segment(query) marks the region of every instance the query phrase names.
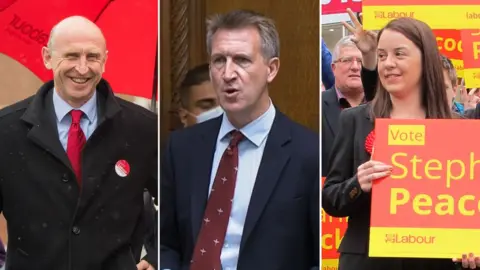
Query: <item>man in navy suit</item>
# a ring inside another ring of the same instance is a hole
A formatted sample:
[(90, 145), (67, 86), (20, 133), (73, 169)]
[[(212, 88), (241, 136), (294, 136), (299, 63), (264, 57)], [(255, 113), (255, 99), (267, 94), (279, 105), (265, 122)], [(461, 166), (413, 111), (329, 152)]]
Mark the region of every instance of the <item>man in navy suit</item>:
[(220, 103), (225, 112), (222, 116), (173, 133), (166, 147), (162, 161), (160, 216), (161, 250), (160, 269), (183, 270), (231, 269), (242, 270), (300, 270), (319, 269), (319, 135), (289, 119), (274, 106), (269, 96), (268, 86), (274, 79), (280, 67), (278, 33), (272, 20), (254, 12), (246, 11), (234, 11), (213, 17), (208, 23), (207, 46), (210, 57), (210, 75)]

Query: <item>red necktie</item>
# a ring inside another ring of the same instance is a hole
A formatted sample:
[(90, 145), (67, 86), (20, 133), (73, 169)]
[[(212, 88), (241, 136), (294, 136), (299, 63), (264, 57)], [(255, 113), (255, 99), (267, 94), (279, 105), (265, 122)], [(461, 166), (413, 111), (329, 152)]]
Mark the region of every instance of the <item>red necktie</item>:
[(71, 114), (72, 122), (68, 133), (67, 150), (67, 155), (69, 159), (73, 169), (77, 177), (77, 181), (80, 186), (81, 184), (81, 152), (85, 144), (86, 140), (85, 136), (80, 126), (80, 120), (83, 114), (82, 110), (73, 110), (69, 113)]
[(225, 237), (231, 210), (234, 194), (238, 168), (238, 144), (244, 137), (240, 131), (232, 131), (230, 144), (223, 154), (216, 174), (202, 222), (201, 230), (198, 236), (194, 251), (190, 270), (221, 270), (221, 265), (220, 256)]

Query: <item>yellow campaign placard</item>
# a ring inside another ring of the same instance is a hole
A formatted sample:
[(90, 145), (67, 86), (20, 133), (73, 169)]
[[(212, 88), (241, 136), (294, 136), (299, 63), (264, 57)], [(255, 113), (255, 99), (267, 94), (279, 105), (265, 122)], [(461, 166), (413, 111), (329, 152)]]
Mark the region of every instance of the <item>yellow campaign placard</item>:
[[(475, 88), (480, 87), (480, 30), (461, 30), (461, 35), (463, 43), (464, 76), (465, 82), (465, 86), (468, 88)], [(480, 24), (477, 26), (480, 27)]]
[(323, 259), (322, 257), (322, 261), (321, 268), (323, 270), (338, 270), (338, 259)]
[[(369, 256), (376, 257), (456, 258), (466, 253), (480, 254), (480, 194), (478, 190), (480, 183), (480, 145), (470, 143), (477, 140), (480, 129), (480, 120), (427, 119), (421, 120), (377, 119), (375, 123), (375, 149), (372, 159), (392, 166), (391, 174), (387, 177), (374, 181), (371, 193), (371, 211), (369, 249)], [(462, 131), (462, 139), (456, 141), (455, 147), (446, 147), (445, 136), (458, 131)]]
[(403, 17), (411, 17), (425, 22), (433, 29), (475, 29), (479, 27), (480, 23), (480, 1), (466, 0), (381, 0), (362, 0), (363, 25), (364, 29), (373, 30), (378, 30), (384, 27), (391, 20)]
[(388, 135), (388, 145), (425, 145), (425, 125), (390, 125)]
[(463, 60), (455, 59), (450, 59), (455, 68), (457, 73), (457, 77), (459, 78), (463, 78), (464, 76), (464, 67)]
[(480, 88), (480, 68), (471, 68), (467, 69), (464, 69), (465, 86), (468, 88)]
[(460, 229), (420, 228), (407, 228), (385, 227), (372, 227), (370, 230), (370, 242), (374, 242), (374, 245), (370, 245), (369, 252), (369, 256), (374, 257), (394, 257), (417, 258), (422, 258), (426, 257), (433, 258), (453, 258), (460, 257), (462, 253), (468, 253), (472, 252), (477, 255), (480, 249), (477, 243), (470, 245), (469, 250), (464, 250), (460, 253), (460, 247), (455, 243), (462, 242), (469, 242), (480, 239), (480, 229)]

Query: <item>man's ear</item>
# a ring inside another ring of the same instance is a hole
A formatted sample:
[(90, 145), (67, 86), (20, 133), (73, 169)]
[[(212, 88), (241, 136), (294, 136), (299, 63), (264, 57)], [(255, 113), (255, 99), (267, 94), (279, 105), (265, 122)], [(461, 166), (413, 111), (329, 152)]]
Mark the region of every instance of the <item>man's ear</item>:
[(42, 57), (45, 67), (49, 70), (53, 69), (52, 68), (52, 62), (51, 64), (52, 58), (51, 53), (49, 48), (46, 47), (42, 47)]
[(102, 73), (104, 73), (106, 68), (106, 63), (108, 59), (108, 49), (105, 53), (105, 58), (103, 62), (102, 69)]
[(270, 83), (272, 82), (278, 73), (280, 66), (280, 59), (277, 57), (275, 57), (269, 60), (268, 68), (269, 67), (268, 71), (269, 73), (267, 78), (267, 82)]
[(187, 126), (188, 124), (188, 119), (187, 121), (188, 113), (184, 108), (179, 108), (178, 111), (178, 113), (180, 120), (184, 126)]
[(331, 64), (331, 68), (332, 72), (335, 72), (336, 67), (335, 63), (332, 62)]

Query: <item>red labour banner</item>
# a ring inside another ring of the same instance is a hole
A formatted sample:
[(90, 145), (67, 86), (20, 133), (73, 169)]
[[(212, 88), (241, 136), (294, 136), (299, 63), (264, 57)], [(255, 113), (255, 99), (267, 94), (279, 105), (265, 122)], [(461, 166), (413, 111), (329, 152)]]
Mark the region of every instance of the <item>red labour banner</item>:
[(321, 0), (322, 7), (321, 5), (323, 15), (339, 13), (345, 13), (347, 8), (349, 8), (354, 12), (361, 12), (362, 8), (362, 0)]

